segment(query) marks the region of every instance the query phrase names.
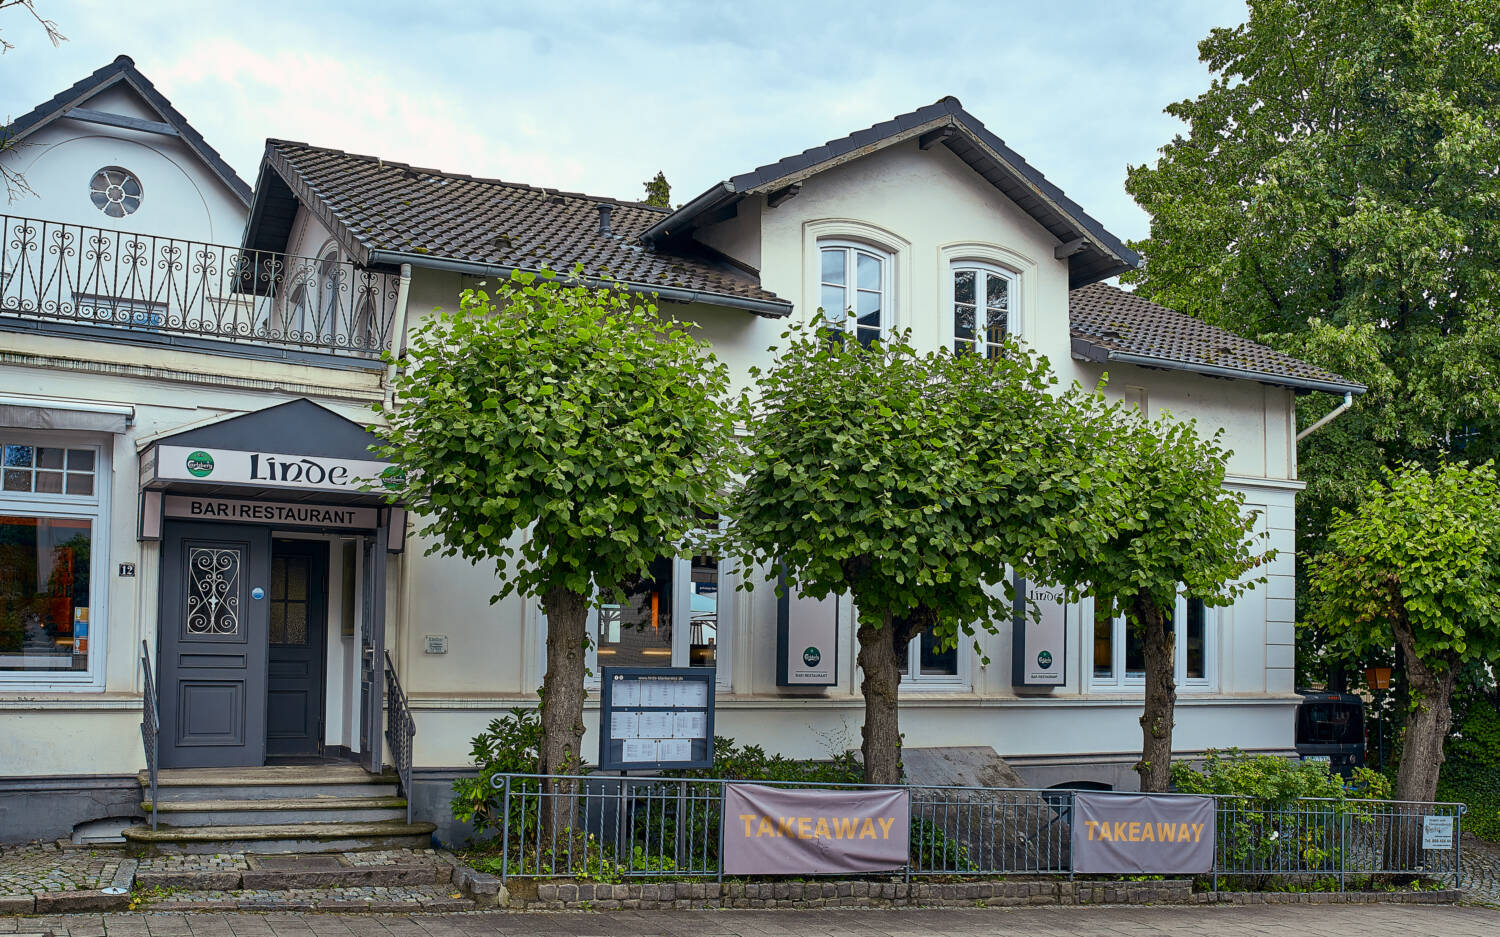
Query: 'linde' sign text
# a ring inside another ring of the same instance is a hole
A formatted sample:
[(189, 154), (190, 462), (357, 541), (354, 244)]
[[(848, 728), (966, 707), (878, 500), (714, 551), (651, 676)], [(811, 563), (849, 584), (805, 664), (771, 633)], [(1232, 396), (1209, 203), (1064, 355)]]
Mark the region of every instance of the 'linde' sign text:
[(779, 788), (753, 784), (727, 784), (725, 792), (724, 873), (734, 875), (767, 874), (815, 874), (882, 871), (902, 868), (908, 862), (910, 830), (910, 795), (905, 789), (865, 789), (849, 791)]
[(177, 446), (159, 446), (154, 466), (157, 479), (341, 491), (360, 491), (372, 486), (378, 488), (382, 477), (392, 469), (389, 463), (370, 460), (357, 460), (255, 451), (220, 449), (199, 449)]
[(1212, 870), (1215, 831), (1214, 801), (1211, 797), (1141, 794), (1075, 793), (1071, 843), (1074, 872), (1092, 874), (1141, 874), (1204, 873)]

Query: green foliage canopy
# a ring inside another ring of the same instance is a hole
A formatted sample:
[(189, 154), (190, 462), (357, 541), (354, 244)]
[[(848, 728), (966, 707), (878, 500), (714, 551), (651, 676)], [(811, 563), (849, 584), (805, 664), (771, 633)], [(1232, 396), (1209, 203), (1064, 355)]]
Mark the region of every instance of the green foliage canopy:
[[(1302, 472), (1309, 488), (1299, 499), (1299, 535), (1303, 553), (1317, 552), (1334, 507), (1353, 508), (1382, 467), (1407, 458), (1433, 463), (1453, 450), (1478, 461), (1500, 452), (1500, 155), (1500, 0), (1251, 0), (1245, 24), (1214, 30), (1199, 45), (1200, 57), (1215, 74), (1206, 92), (1166, 108), (1187, 125), (1153, 165), (1131, 167), (1126, 188), (1152, 217), (1150, 237), (1137, 245), (1147, 260), (1142, 270), (1124, 278), (1156, 301), (1332, 368), (1370, 387), (1359, 406), (1302, 444)], [(1299, 403), (1304, 423), (1326, 412), (1335, 401), (1314, 395)]]
[(373, 428), (387, 439), (381, 455), (402, 467), (405, 479), (392, 496), (422, 515), (422, 535), (434, 539), (429, 551), (494, 563), (499, 583), (497, 599), (517, 590), (534, 596), (558, 588), (590, 598), (616, 596), (623, 582), (646, 573), (652, 560), (679, 552), (705, 512), (717, 513), (728, 478), (726, 448), (733, 432), (733, 410), (725, 406), (729, 372), (685, 325), (661, 315), (652, 303), (619, 291), (566, 284), (552, 277), (517, 272), (491, 295), (481, 288), (464, 291), (458, 311), (433, 314), (413, 332), (393, 407), (378, 408), (389, 424)]
[(1500, 660), (1500, 512), (1500, 485), (1492, 463), (1471, 467), (1464, 463), (1449, 463), (1430, 469), (1410, 463), (1381, 472), (1384, 482), (1371, 485), (1360, 508), (1351, 514), (1338, 511), (1328, 539), (1328, 551), (1311, 560), (1312, 619), (1330, 634), (1341, 649), (1353, 655), (1389, 648), (1395, 640), (1410, 640), (1410, 650), (1427, 669), (1448, 674), (1467, 662)]

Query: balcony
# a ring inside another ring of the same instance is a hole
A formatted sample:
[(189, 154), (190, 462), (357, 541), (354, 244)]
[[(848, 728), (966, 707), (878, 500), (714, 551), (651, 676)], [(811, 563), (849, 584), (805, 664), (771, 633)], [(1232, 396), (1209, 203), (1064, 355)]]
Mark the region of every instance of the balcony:
[(319, 259), (5, 215), (0, 215), (0, 326), (32, 328), (90, 338), (169, 345), (211, 352), (371, 367), (390, 344), (397, 310), (398, 276), (330, 258)]

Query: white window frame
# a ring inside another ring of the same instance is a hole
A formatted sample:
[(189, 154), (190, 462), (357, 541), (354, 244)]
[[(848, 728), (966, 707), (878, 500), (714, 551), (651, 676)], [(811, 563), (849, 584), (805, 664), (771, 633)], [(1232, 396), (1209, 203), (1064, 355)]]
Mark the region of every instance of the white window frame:
[[(992, 262), (979, 260), (956, 259), (949, 262), (945, 330), (947, 348), (952, 352), (960, 340), (957, 335), (956, 310), (956, 275), (962, 271), (973, 271), (985, 277), (996, 277), (1007, 281), (1007, 301), (1005, 336), (1018, 337), (1021, 317), (1018, 307), (1021, 293), (1021, 276), (1014, 271)], [(972, 346), (972, 350), (982, 354), (991, 346), (986, 337), (986, 330), (979, 326), (987, 311), (987, 304), (979, 301), (979, 297), (987, 295), (983, 282), (976, 279), (975, 296), (976, 319), (973, 338), (967, 340)]]
[[(1204, 606), (1204, 672), (1202, 677), (1187, 678), (1186, 673), (1186, 653), (1187, 599), (1179, 593), (1174, 606), (1174, 680), (1183, 691), (1213, 691), (1217, 686), (1216, 652), (1218, 640), (1219, 609)], [(1096, 626), (1093, 611), (1093, 598), (1085, 600), (1087, 613), (1081, 617), (1087, 624), (1083, 646), (1089, 650), (1084, 665), (1089, 688), (1119, 691), (1144, 690), (1145, 675), (1133, 676), (1125, 672), (1127, 633), (1124, 616), (1116, 616), (1112, 621), (1112, 675), (1108, 677), (1095, 676), (1093, 664), (1093, 651)]]
[(921, 635), (913, 637), (907, 647), (907, 672), (901, 676), (899, 689), (916, 692), (939, 691), (966, 691), (972, 687), (969, 667), (974, 637), (961, 633), (957, 636), (955, 648), (955, 674), (923, 674), (919, 672)]
[[(722, 556), (719, 560), (719, 602), (715, 641), (715, 662), (717, 691), (728, 694), (732, 689), (732, 654), (738, 575), (738, 569)], [(682, 667), (689, 666), (691, 631), (691, 557), (677, 557), (672, 559), (673, 591), (673, 628), (671, 662), (662, 666)], [(592, 607), (587, 612), (586, 632), (590, 637), (586, 658), (587, 674), (584, 685), (591, 689), (599, 687), (601, 680), (597, 643), (593, 639), (599, 625), (599, 607)], [(545, 674), (545, 615), (541, 615), (543, 626), (541, 672)]]
[(45, 493), (0, 491), (0, 513), (17, 516), (78, 518), (90, 520), (90, 617), (88, 669), (83, 672), (48, 670), (0, 670), (0, 691), (20, 689), (49, 692), (99, 691), (104, 689), (111, 621), (109, 611), (111, 532), (109, 504), (112, 478), (111, 439), (85, 435), (18, 430), (3, 433), (3, 442), (35, 446), (94, 450), (94, 494), (90, 496)]
[[(833, 326), (858, 335), (858, 294), (861, 290), (858, 285), (858, 255), (863, 254), (877, 260), (881, 266), (880, 284), (881, 314), (878, 338), (885, 341), (895, 328), (896, 314), (894, 306), (894, 270), (896, 259), (894, 253), (869, 243), (841, 238), (822, 238), (817, 241), (816, 270), (818, 307), (823, 309), (824, 320)], [(843, 310), (830, 310), (823, 307), (822, 291), (825, 285), (822, 278), (822, 265), (824, 252), (843, 251), (845, 258), (845, 304)]]

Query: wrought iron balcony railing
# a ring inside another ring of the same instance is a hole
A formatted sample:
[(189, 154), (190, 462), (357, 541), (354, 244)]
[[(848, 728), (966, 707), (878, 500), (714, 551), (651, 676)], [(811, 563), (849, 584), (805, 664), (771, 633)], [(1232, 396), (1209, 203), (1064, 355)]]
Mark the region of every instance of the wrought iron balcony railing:
[(185, 336), (284, 349), (368, 357), (376, 357), (390, 345), (397, 305), (398, 277), (339, 260), (336, 255), (312, 258), (5, 215), (0, 215), (0, 316), (76, 324), (166, 336)]

